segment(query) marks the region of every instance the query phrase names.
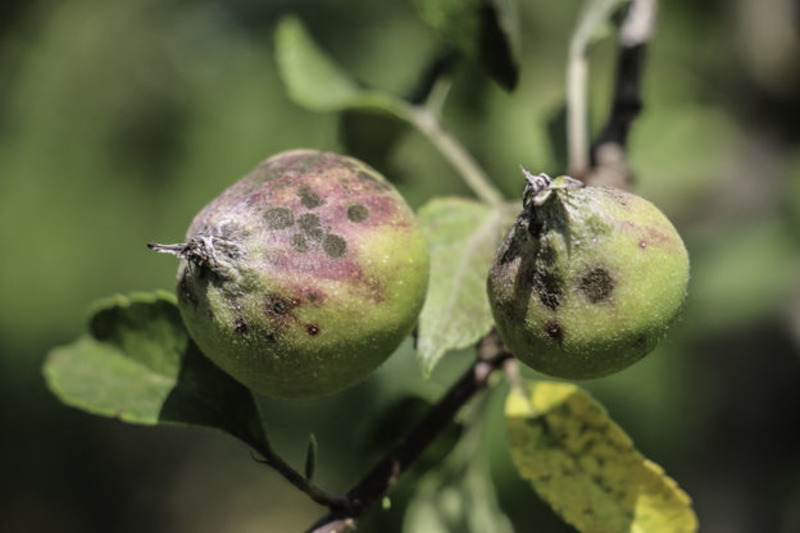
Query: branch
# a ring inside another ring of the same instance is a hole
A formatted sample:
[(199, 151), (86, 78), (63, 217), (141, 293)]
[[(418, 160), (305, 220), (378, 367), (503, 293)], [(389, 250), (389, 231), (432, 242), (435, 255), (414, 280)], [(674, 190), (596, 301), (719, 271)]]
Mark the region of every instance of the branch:
[(345, 505), (339, 509), (331, 508), (331, 513), (318, 522), (309, 530), (313, 533), (333, 533), (348, 531), (359, 517), (373, 504), (380, 499), (386, 492), (447, 426), (457, 413), (476, 393), (485, 388), (492, 373), (501, 368), (512, 356), (496, 339), (496, 334), (490, 334), (479, 345), (479, 358), (411, 431), (348, 492), (345, 498)]
[(633, 0), (629, 5), (626, 17), (620, 30), (620, 35), (615, 84), (610, 114), (609, 118), (592, 146), (592, 170), (586, 181), (594, 185), (604, 184), (624, 188), (629, 187), (632, 180), (626, 157), (627, 141), (631, 126), (642, 110), (642, 85), (647, 45), (654, 32), (658, 0)]

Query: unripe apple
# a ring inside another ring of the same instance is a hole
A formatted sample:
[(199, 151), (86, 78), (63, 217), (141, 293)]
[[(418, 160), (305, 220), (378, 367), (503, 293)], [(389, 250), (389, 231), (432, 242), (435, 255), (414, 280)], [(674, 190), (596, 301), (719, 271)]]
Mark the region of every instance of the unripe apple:
[(488, 277), (487, 289), (498, 332), (504, 343), (518, 359), (536, 370), (552, 376), (570, 379), (587, 379), (614, 373), (639, 360), (658, 344), (681, 309), (686, 293), (689, 276), (688, 254), (676, 229), (654, 205), (638, 196), (610, 187), (592, 187), (565, 176), (552, 179), (545, 175), (534, 176), (525, 171), (528, 180), (522, 212), (499, 249)]
[(412, 329), (424, 301), (428, 277), (428, 252), (424, 236), (411, 209), (400, 195), (377, 171), (356, 159), (332, 153), (300, 149), (270, 157), (201, 210), (190, 225), (185, 244), (149, 246), (154, 249), (179, 255), (178, 304), (188, 331), (204, 353), (223, 370), (258, 393), (281, 398), (309, 398), (330, 394), (349, 386), (371, 373), (393, 352)]

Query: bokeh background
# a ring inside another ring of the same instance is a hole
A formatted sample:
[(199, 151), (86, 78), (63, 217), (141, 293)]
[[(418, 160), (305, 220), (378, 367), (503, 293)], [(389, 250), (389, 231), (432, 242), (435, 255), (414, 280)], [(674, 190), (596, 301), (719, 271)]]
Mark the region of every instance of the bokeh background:
[[(245, 447), (217, 431), (129, 426), (62, 406), (45, 388), (40, 367), (48, 350), (81, 334), (91, 301), (113, 293), (172, 287), (176, 264), (145, 249), (146, 241), (177, 242), (197, 209), (267, 156), (288, 148), (305, 147), (346, 151), (357, 145), (416, 207), (435, 195), (470, 194), (446, 162), (416, 133), (404, 132), (389, 155), (362, 142), (393, 134), (387, 123), (356, 121), (367, 134), (345, 147), (339, 115), (306, 112), (287, 101), (273, 61), (272, 29), (281, 13), (299, 13), (319, 42), (360, 81), (401, 94), (409, 92), (442, 44), (417, 16), (409, 0), (283, 0), (4, 0), (0, 5), (0, 483), (0, 532), (242, 532), (303, 531), (323, 512), (254, 459)], [(621, 374), (586, 384), (648, 456), (663, 466), (692, 497), (704, 532), (800, 532), (800, 200), (800, 3), (793, 0), (676, 0), (662, 4), (659, 31), (650, 51), (645, 90), (645, 112), (631, 131), (630, 158), (638, 179), (634, 191), (661, 206), (684, 236), (692, 258), (692, 278), (687, 309), (667, 342), (642, 362)], [(548, 124), (564, 97), (564, 58), (580, 2), (519, 1), (523, 43), (521, 81), (515, 93), (505, 93), (472, 64), (459, 65), (444, 121), (477, 157), (511, 199), (521, 193), (518, 165), (554, 173), (562, 171), (548, 134)], [(343, 491), (365, 471), (392, 432), (409, 423), (416, 409), (398, 409), (378, 426), (380, 410), (410, 395), (432, 401), (469, 361), (469, 353), (452, 355), (430, 381), (423, 383), (407, 344), (373, 377), (351, 390), (317, 402), (262, 402), (269, 434), (287, 458), (301, 466), (310, 431), (320, 444), (318, 482), (333, 493)], [(520, 531), (568, 531), (517, 477), (502, 445), (501, 390), (492, 401), (496, 439), (490, 454), (500, 502)], [(599, 44), (592, 54), (592, 101), (595, 127), (607, 112), (613, 68), (613, 41)], [(399, 532), (404, 502), (414, 485), (413, 474), (394, 491), (391, 510), (372, 512), (359, 531)]]

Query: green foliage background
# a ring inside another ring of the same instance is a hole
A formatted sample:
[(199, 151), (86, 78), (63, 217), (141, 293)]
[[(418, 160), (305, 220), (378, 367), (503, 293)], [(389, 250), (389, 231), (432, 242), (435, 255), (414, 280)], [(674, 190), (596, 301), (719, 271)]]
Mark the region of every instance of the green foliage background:
[[(293, 531), (309, 526), (321, 511), (270, 471), (255, 465), (245, 447), (214, 431), (131, 427), (65, 408), (45, 390), (40, 368), (46, 350), (81, 333), (91, 301), (119, 292), (172, 288), (175, 263), (146, 251), (145, 242), (179, 240), (196, 210), (267, 156), (288, 148), (305, 147), (344, 151), (338, 115), (305, 112), (288, 101), (274, 65), (272, 30), (280, 14), (298, 13), (324, 48), (363, 82), (402, 94), (410, 91), (430, 59), (442, 46), (408, 1), (324, 0), (287, 1), (13, 0), (0, 7), (0, 343), (0, 532)], [(684, 316), (664, 346), (630, 370), (586, 385), (648, 456), (660, 463), (692, 497), (704, 531), (800, 531), (800, 407), (800, 70), (800, 36), (791, 16), (775, 16), (793, 5), (789, 0), (681, 1), (662, 3), (659, 32), (650, 52), (646, 78), (645, 112), (632, 131), (630, 157), (638, 179), (635, 191), (663, 208), (684, 235), (693, 261), (690, 295)], [(466, 62), (456, 72), (454, 92), (445, 109), (445, 123), (482, 162), (510, 198), (521, 194), (518, 165), (555, 174), (564, 169), (548, 138), (548, 125), (563, 99), (566, 48), (580, 2), (520, 1), (523, 61), (518, 89), (509, 95)], [(433, 401), (470, 357), (448, 356), (427, 383), (421, 380), (410, 345), (405, 347), (370, 380), (333, 398), (309, 402), (261, 402), (273, 442), (289, 460), (302, 464), (310, 431), (320, 444), (316, 480), (334, 493), (349, 486), (389, 442), (387, 422), (375, 423), (383, 407), (406, 404), (408, 392)], [(415, 207), (435, 195), (469, 193), (445, 161), (417, 134), (403, 134), (391, 155), (369, 146), (362, 155), (387, 174)], [(533, 494), (512, 468), (503, 443), (502, 421), (496, 416), (496, 442), (487, 452), (498, 486), (498, 501), (520, 531), (569, 531)], [(614, 46), (604, 41), (592, 54), (592, 100), (596, 126), (608, 110)], [(373, 511), (359, 531), (399, 531), (405, 499), (416, 480), (411, 475), (395, 489), (390, 511)], [(397, 408), (389, 428), (397, 433), (419, 410)], [(368, 137), (396, 135), (389, 125), (375, 121)], [(503, 394), (494, 394), (491, 408), (500, 413)]]

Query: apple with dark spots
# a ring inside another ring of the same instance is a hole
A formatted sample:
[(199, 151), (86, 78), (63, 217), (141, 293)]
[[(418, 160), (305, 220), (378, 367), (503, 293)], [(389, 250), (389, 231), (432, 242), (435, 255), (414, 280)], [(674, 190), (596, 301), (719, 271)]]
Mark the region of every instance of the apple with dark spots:
[(311, 398), (330, 394), (356, 383), (376, 369), (412, 330), (425, 298), (429, 269), (427, 244), (412, 210), (391, 184), (372, 168), (353, 158), (327, 152), (297, 149), (270, 157), (201, 210), (190, 225), (185, 243), (173, 245), (150, 244), (150, 248), (180, 256), (177, 287), (179, 308), (191, 336), (206, 355), (226, 372), (258, 393), (277, 398)]
[(536, 370), (555, 377), (570, 379), (589, 379), (617, 372), (640, 360), (660, 342), (683, 306), (689, 278), (689, 260), (684, 244), (671, 222), (651, 203), (638, 196), (614, 188), (585, 186), (579, 181), (563, 176), (553, 179), (543, 174), (534, 176), (523, 169), (528, 181), (521, 213), (499, 249), (488, 276), (487, 289), (498, 332), (504, 343), (519, 360)]

